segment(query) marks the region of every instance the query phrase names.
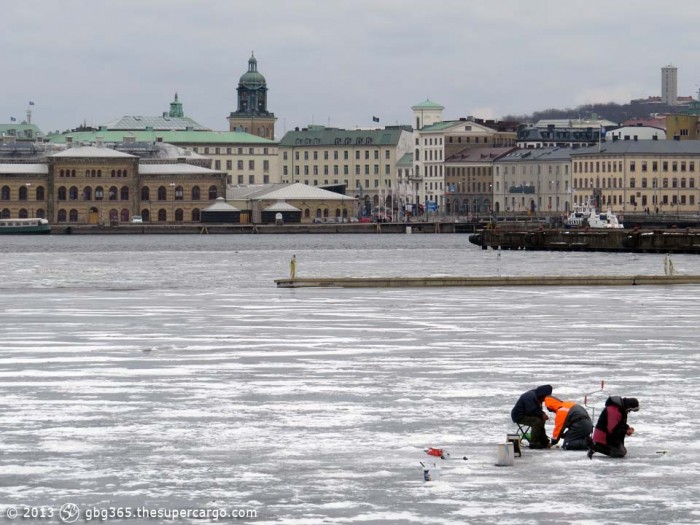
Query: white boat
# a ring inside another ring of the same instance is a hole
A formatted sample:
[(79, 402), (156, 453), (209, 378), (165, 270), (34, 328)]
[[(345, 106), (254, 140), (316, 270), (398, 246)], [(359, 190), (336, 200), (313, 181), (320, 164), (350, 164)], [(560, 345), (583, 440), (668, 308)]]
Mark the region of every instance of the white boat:
[(0, 235), (9, 234), (46, 234), (50, 233), (51, 227), (46, 219), (36, 218), (28, 218), (26, 219), (0, 219)]
[(596, 208), (589, 203), (580, 205), (576, 205), (571, 213), (565, 222), (565, 227), (587, 227), (597, 229), (620, 229), (625, 226), (619, 222), (617, 217), (609, 208), (607, 212), (597, 212)]

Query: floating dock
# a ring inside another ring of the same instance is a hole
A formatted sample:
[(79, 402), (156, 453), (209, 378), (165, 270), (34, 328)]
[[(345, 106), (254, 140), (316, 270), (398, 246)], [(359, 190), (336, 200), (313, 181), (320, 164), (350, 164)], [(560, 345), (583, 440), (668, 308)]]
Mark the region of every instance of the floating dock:
[(550, 229), (540, 228), (536, 230), (529, 229), (497, 227), (492, 229), (485, 229), (469, 236), (469, 242), (485, 249), (489, 248), (508, 250), (559, 251), (596, 251), (646, 253), (683, 253), (700, 254), (700, 230), (680, 229), (656, 230), (591, 229)]
[(608, 276), (519, 276), (463, 277), (364, 277), (311, 278), (275, 279), (278, 288), (330, 287), (343, 288), (401, 288), (446, 287), (549, 286), (622, 286), (645, 285), (671, 285), (700, 284), (700, 275), (638, 275), (632, 276), (618, 275)]

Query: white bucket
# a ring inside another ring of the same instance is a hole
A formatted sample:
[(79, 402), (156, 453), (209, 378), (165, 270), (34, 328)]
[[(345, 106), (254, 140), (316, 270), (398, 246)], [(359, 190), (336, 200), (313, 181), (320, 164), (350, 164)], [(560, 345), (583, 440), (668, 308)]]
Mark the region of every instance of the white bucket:
[(498, 460), (496, 464), (498, 466), (514, 466), (514, 446), (512, 442), (502, 443), (498, 445)]

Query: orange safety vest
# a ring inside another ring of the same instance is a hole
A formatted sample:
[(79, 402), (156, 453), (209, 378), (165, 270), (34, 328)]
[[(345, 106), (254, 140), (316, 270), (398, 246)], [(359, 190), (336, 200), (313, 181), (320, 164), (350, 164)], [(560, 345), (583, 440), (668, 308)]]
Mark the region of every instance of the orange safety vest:
[(556, 413), (555, 418), (555, 426), (552, 435), (552, 439), (558, 439), (563, 429), (565, 421), (571, 408), (577, 403), (573, 401), (563, 401), (551, 396), (546, 397), (544, 402), (547, 409)]

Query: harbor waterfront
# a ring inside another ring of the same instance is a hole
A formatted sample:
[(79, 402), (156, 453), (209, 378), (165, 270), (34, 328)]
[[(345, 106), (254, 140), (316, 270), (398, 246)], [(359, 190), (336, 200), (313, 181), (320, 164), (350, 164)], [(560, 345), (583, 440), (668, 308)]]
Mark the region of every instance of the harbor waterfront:
[[(397, 288), (277, 288), (273, 280), (287, 278), (295, 254), (299, 279), (336, 275), (363, 277), (591, 275), (664, 275), (664, 255), (480, 250), (463, 235), (139, 235), (15, 236), (4, 238), (0, 252), (0, 380), (1, 508), (24, 505), (98, 507), (255, 508), (258, 518), (241, 523), (435, 523), (439, 524), (548, 523), (644, 523), (693, 523), (700, 519), (697, 444), (700, 440), (700, 357), (697, 350), (698, 285)], [(585, 394), (597, 390), (604, 379), (606, 391), (587, 397), (596, 418), (608, 394), (639, 398), (640, 410), (629, 417), (636, 434), (627, 439), (628, 458), (615, 460), (560, 450), (524, 451), (513, 467), (496, 467), (498, 447), (514, 429), (509, 411), (521, 393), (540, 384), (553, 384), (555, 395), (583, 403)], [(683, 253), (672, 257), (678, 275), (700, 275), (700, 257)], [(446, 449), (460, 461), (433, 459), (423, 451), (430, 446)], [(430, 463), (433, 481), (425, 482), (420, 461)]]

